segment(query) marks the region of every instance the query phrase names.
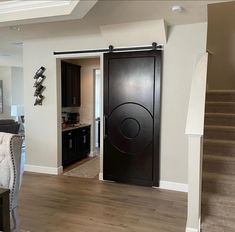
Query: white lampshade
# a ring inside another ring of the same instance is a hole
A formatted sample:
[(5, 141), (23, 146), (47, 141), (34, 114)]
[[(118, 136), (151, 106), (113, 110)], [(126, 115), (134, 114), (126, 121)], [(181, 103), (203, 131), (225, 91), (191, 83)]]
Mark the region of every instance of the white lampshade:
[(12, 105), (11, 108), (11, 116), (18, 117), (19, 116), (23, 116), (24, 114), (24, 109), (23, 105)]

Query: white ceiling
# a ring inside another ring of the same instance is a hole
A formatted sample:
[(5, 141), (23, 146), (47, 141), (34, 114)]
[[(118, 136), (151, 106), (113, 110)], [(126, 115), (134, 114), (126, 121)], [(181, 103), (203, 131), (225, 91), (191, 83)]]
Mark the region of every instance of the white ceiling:
[(98, 0), (44, 0), (39, 1), (35, 0), (36, 1), (20, 0), (12, 0), (10, 1), (0, 1), (0, 26), (10, 26), (18, 24), (19, 25), (23, 25), (33, 23), (42, 23), (59, 21), (79, 19), (84, 17), (95, 4)]
[[(101, 25), (148, 20), (165, 19), (169, 25), (184, 24), (188, 24), (207, 21), (207, 5), (216, 2), (222, 2), (221, 0), (215, 1), (193, 1), (189, 0), (181, 1), (167, 1), (169, 0), (161, 1), (150, 1), (144, 0), (140, 1), (128, 0), (130, 1), (120, 0), (99, 0), (91, 10), (81, 19), (74, 19), (79, 9), (77, 8), (72, 12), (71, 17), (75, 20), (70, 20), (68, 18), (64, 21), (57, 22), (61, 18), (59, 17), (55, 18), (56, 22), (33, 23), (34, 19), (29, 22), (23, 21), (21, 25), (15, 24), (20, 26), (20, 31), (10, 29), (9, 26), (0, 27), (0, 53), (18, 53), (22, 50), (18, 44), (14, 44), (24, 40), (29, 39), (47, 37), (53, 37), (63, 35), (76, 35), (98, 32)], [(185, 10), (181, 13), (175, 13), (170, 10), (173, 5), (181, 5)], [(51, 17), (46, 20), (51, 21)]]

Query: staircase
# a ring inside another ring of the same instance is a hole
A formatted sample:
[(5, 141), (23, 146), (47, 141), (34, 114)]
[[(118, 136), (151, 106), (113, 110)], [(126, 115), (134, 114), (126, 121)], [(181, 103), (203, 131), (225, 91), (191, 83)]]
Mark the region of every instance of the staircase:
[(207, 91), (206, 106), (204, 140), (203, 171), (202, 175), (203, 177), (202, 186), (203, 190), (202, 195), (202, 232), (235, 232), (235, 91)]

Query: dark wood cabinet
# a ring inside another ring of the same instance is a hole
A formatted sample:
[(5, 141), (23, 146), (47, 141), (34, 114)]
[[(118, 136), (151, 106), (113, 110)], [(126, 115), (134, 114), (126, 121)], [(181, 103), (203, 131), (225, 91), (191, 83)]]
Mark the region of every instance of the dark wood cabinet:
[(80, 94), (81, 96), (80, 85), (80, 68), (82, 68), (78, 65), (76, 65), (62, 61), (61, 64), (61, 76), (62, 96), (62, 107), (78, 107), (81, 105)]
[(72, 131), (69, 131), (63, 132), (62, 137), (62, 147), (63, 147), (62, 151), (63, 155), (62, 156), (62, 160), (63, 166), (69, 164), (75, 160), (76, 160), (77, 142), (77, 140), (76, 131), (70, 130)]
[(74, 129), (68, 131), (64, 131), (62, 134), (62, 166), (66, 166), (82, 159), (86, 157), (90, 152), (90, 126), (85, 126), (85, 127)]
[(90, 151), (90, 126), (88, 127), (80, 128), (78, 131), (78, 151), (80, 155), (81, 156), (83, 157), (87, 155)]

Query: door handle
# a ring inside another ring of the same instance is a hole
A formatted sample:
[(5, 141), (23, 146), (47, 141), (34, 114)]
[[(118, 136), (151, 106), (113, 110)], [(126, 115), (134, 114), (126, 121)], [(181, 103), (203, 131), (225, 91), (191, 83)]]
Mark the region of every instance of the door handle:
[(76, 97), (73, 97), (73, 103), (75, 106), (76, 102)]
[(83, 142), (85, 145), (86, 141), (86, 135), (84, 135), (83, 138)]
[(69, 148), (70, 150), (73, 146), (73, 142), (71, 138), (69, 141)]
[(107, 138), (108, 136), (108, 118), (105, 114), (104, 116), (104, 138)]

